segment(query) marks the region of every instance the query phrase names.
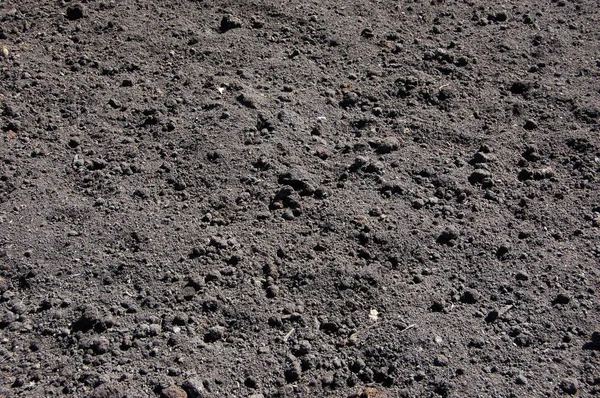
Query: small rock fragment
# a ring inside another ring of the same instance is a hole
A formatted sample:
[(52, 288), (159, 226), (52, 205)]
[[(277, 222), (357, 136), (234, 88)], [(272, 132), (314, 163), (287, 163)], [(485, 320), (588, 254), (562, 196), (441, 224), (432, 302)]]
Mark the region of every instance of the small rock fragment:
[(188, 396), (186, 392), (181, 388), (177, 386), (173, 385), (166, 388), (162, 389), (161, 394), (161, 398), (188, 398)]
[(92, 344), (92, 348), (95, 354), (100, 355), (104, 354), (109, 351), (110, 345), (109, 341), (104, 337), (98, 337), (93, 339)]
[(251, 109), (257, 109), (259, 105), (262, 101), (261, 100), (257, 95), (248, 93), (242, 93), (236, 97), (236, 100), (241, 104)]
[(438, 300), (437, 300), (433, 302), (434, 303), (430, 306), (430, 310), (433, 312), (443, 312), (445, 307), (444, 303), (442, 301)]
[(184, 299), (189, 301), (190, 300), (194, 297), (196, 293), (196, 289), (193, 288), (195, 287), (189, 286), (185, 286), (182, 291), (182, 295)]
[(210, 328), (206, 334), (204, 336), (204, 341), (208, 343), (211, 343), (216, 342), (222, 339), (225, 331), (225, 328), (220, 326), (217, 326)]
[(497, 320), (499, 316), (499, 311), (495, 309), (493, 310), (492, 310), (486, 315), (485, 320), (487, 323), (491, 323)]
[(459, 234), (459, 233), (458, 229), (452, 226), (448, 226), (439, 236), (437, 240), (437, 243), (442, 244), (452, 244), (452, 242), (458, 238)]
[(553, 305), (558, 305), (556, 304), (564, 305), (568, 304), (570, 301), (571, 300), (569, 296), (563, 293), (561, 293), (556, 296), (556, 297), (552, 302)]
[(527, 119), (525, 122), (523, 127), (527, 130), (534, 130), (538, 128), (538, 124), (533, 120), (531, 119)]
[(520, 281), (526, 281), (529, 279), (529, 275), (525, 272), (523, 271), (521, 271), (516, 274), (515, 278)]
[(515, 378), (515, 383), (519, 385), (526, 385), (528, 380), (527, 379), (524, 375), (520, 374)]
[(198, 377), (192, 377), (184, 382), (181, 387), (186, 391), (188, 398), (201, 398), (205, 397), (206, 391), (202, 380)]
[(547, 168), (543, 168), (534, 170), (533, 174), (533, 178), (536, 180), (541, 180), (551, 178), (555, 176), (555, 174), (552, 168), (548, 167)]
[(86, 16), (85, 10), (81, 4), (75, 4), (73, 5), (68, 7), (66, 11), (66, 17), (67, 19), (72, 21), (80, 19)]
[(473, 156), (472, 161), (471, 159), (470, 164), (477, 165), (475, 164), (485, 163), (489, 163), (491, 160), (491, 155), (487, 154), (483, 152), (476, 152)]
[(382, 154), (386, 154), (398, 150), (400, 144), (399, 140), (395, 137), (384, 137), (386, 138), (377, 139), (369, 142), (369, 145), (374, 148), (377, 153)]
[(541, 156), (539, 155), (537, 146), (533, 145), (528, 145), (525, 151), (522, 155), (526, 160), (533, 162), (535, 162), (541, 159)]
[(443, 355), (439, 355), (435, 358), (434, 363), (434, 365), (440, 367), (444, 367), (448, 366), (449, 360), (448, 362), (448, 358)]
[(425, 205), (425, 201), (422, 199), (414, 199), (412, 203), (413, 208), (418, 209), (420, 209), (424, 207)]
[(238, 18), (232, 15), (226, 15), (222, 17), (220, 24), (220, 33), (224, 33), (232, 29), (241, 28), (242, 24), (241, 20)]
[(291, 169), (284, 173), (279, 176), (278, 183), (291, 186), (294, 190), (298, 191), (300, 195), (305, 196), (312, 195), (315, 191), (315, 184), (313, 180), (304, 169), (297, 167)]
[(136, 197), (143, 199), (144, 199), (148, 198), (148, 194), (146, 190), (144, 189), (137, 189), (133, 192), (133, 196)]
[(529, 169), (525, 168), (524, 168), (519, 172), (518, 177), (518, 179), (521, 181), (525, 181), (533, 179), (533, 171)]
[(461, 295), (460, 300), (462, 303), (469, 304), (473, 304), (477, 303), (480, 299), (480, 295), (477, 291), (471, 290), (467, 290)]
[(355, 105), (358, 103), (359, 97), (357, 93), (350, 91), (348, 91), (343, 93), (343, 98), (339, 105), (343, 107), (343, 108), (347, 108)]
[(474, 185), (476, 184), (480, 184), (485, 187), (493, 186), (492, 174), (490, 171), (483, 169), (477, 169), (472, 172), (469, 178), (469, 182)]
[(530, 90), (531, 85), (528, 83), (521, 81), (517, 81), (512, 84), (510, 88), (511, 93), (516, 95), (520, 95), (525, 93)]
[(280, 289), (279, 288), (277, 285), (270, 285), (266, 290), (266, 294), (267, 298), (274, 298), (278, 296), (279, 294)]
[(388, 398), (388, 395), (383, 391), (377, 388), (373, 387), (364, 387), (362, 391), (359, 393), (354, 394), (348, 397), (351, 398)]
[(510, 251), (510, 245), (505, 243), (506, 244), (502, 244), (497, 248), (496, 253), (496, 257), (500, 259), (503, 259)]
[(574, 379), (569, 379), (571, 378), (562, 380), (559, 386), (562, 391), (567, 394), (573, 395), (577, 394), (578, 390), (578, 382)]
[(594, 348), (599, 349), (600, 349), (600, 331), (594, 331), (591, 336), (591, 344)]
[(117, 109), (122, 107), (122, 105), (117, 99), (111, 98), (108, 102), (108, 103), (113, 109)]
[(485, 341), (483, 338), (479, 337), (472, 338), (468, 345), (469, 347), (478, 348), (483, 348), (485, 345)]
[(302, 368), (300, 362), (297, 360), (292, 360), (288, 367), (284, 372), (284, 374), (285, 378), (288, 383), (292, 383), (297, 381), (302, 373)]
[(180, 326), (184, 326), (188, 323), (189, 319), (189, 317), (186, 313), (182, 312), (178, 312), (180, 313), (176, 313), (173, 319), (172, 323), (175, 325)]
[(89, 393), (88, 398), (108, 398), (121, 397), (126, 395), (123, 390), (123, 387), (117, 383), (113, 384), (112, 382), (110, 383), (104, 383), (97, 387)]

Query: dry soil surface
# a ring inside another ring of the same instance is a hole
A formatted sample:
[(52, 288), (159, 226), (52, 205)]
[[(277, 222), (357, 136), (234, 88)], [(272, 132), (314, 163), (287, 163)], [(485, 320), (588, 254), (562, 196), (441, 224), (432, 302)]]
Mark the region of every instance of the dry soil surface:
[(0, 396), (145, 397), (529, 397), (571, 395), (588, 396), (600, 392), (600, 8), (595, 0), (411, 1), (369, 0), (271, 1), (141, 0), (70, 1), (4, 0), (0, 10)]

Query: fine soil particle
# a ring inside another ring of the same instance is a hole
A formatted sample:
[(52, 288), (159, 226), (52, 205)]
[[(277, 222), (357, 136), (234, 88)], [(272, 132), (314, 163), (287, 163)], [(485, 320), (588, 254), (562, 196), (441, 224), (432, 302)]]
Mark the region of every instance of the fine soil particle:
[(0, 4), (0, 355), (0, 396), (145, 397), (404, 397), (499, 396), (590, 396), (598, 393), (600, 257), (600, 63), (598, 59), (600, 15), (595, 1), (384, 1), (177, 1), (4, 1)]

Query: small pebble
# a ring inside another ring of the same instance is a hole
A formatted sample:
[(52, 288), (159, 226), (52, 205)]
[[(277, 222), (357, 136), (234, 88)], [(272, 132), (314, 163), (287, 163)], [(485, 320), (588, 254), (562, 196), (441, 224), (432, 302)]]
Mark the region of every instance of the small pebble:
[(516, 384), (523, 385), (527, 384), (528, 380), (527, 379), (524, 375), (520, 374), (516, 377), (515, 382)]
[(418, 209), (420, 209), (424, 207), (425, 205), (425, 201), (422, 199), (415, 199), (412, 203), (413, 208)]
[(443, 355), (439, 355), (435, 358), (434, 363), (434, 365), (440, 367), (444, 367), (448, 366), (449, 360), (448, 362), (448, 358)]
[(531, 119), (527, 119), (529, 120), (526, 120), (524, 125), (523, 127), (527, 130), (534, 130), (538, 128), (538, 124), (533, 120)]
[(161, 398), (187, 398), (188, 396), (186, 392), (181, 388), (173, 385), (163, 389), (161, 392)]
[(216, 342), (222, 339), (224, 335), (225, 331), (225, 328), (220, 326), (217, 326), (210, 328), (204, 336), (204, 341), (208, 343), (211, 343)]
[(529, 279), (529, 275), (525, 272), (523, 271), (521, 271), (516, 274), (515, 278), (520, 281), (526, 281)]
[(457, 239), (459, 235), (459, 232), (457, 228), (453, 226), (448, 226), (442, 232), (439, 236), (437, 240), (438, 243), (443, 244), (448, 244)]
[(277, 297), (280, 291), (279, 287), (276, 285), (271, 285), (267, 288), (266, 292), (267, 298), (273, 298)]
[(480, 299), (480, 295), (477, 291), (471, 290), (467, 290), (461, 295), (460, 300), (462, 303), (469, 304), (473, 304), (477, 303)]
[(569, 303), (571, 299), (570, 298), (569, 296), (563, 293), (559, 293), (553, 301), (552, 304), (557, 305), (555, 304), (565, 305)]
[(222, 17), (220, 24), (220, 33), (224, 33), (232, 29), (240, 28), (242, 25), (242, 23), (240, 19), (232, 15), (226, 15)]
[(73, 4), (75, 5), (69, 6), (66, 10), (66, 17), (67, 19), (72, 21), (80, 19), (85, 17), (85, 10), (81, 4)]
[(570, 379), (565, 379), (561, 381), (560, 385), (559, 385), (561, 390), (565, 393), (570, 395), (574, 395), (577, 394), (578, 390), (578, 384), (577, 380), (568, 378)]
[(487, 323), (491, 323), (498, 319), (499, 315), (499, 311), (497, 310), (492, 310), (486, 315), (485, 320)]

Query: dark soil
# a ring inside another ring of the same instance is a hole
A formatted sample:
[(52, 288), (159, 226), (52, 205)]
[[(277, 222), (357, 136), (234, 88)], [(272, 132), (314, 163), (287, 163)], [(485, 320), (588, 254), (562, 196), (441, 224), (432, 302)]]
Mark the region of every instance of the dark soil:
[(151, 397), (527, 397), (569, 395), (589, 396), (600, 391), (600, 9), (594, 0), (510, 1), (283, 1), (138, 0), (72, 1), (4, 0), (0, 4), (0, 396)]

